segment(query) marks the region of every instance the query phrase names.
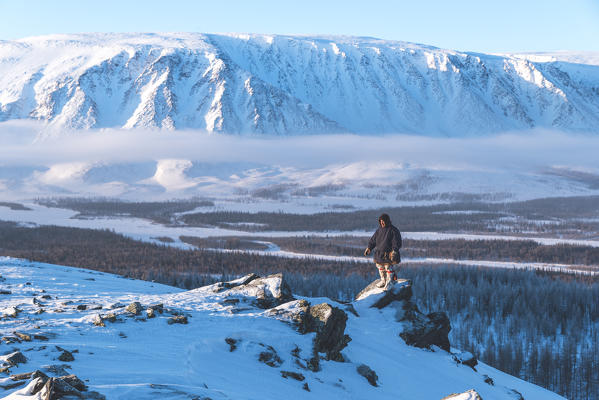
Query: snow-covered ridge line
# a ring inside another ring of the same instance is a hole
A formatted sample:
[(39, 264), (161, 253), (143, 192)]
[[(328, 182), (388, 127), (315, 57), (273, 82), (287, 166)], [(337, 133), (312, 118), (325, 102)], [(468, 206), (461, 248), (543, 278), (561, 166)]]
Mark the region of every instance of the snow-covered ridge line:
[(59, 393), (66, 388), (84, 399), (146, 399), (165, 398), (260, 399), (301, 398), (353, 399), (375, 398), (388, 399), (440, 399), (452, 393), (464, 393), (473, 388), (485, 399), (510, 400), (518, 394), (527, 399), (564, 399), (556, 394), (504, 373), (476, 360), (472, 355), (450, 347), (448, 339), (449, 321), (443, 312), (424, 315), (412, 305), (409, 313), (399, 313), (403, 304), (407, 310), (412, 293), (410, 281), (401, 280), (388, 293), (373, 287), (376, 281), (362, 291), (360, 299), (347, 305), (324, 298), (294, 298), (280, 274), (262, 278), (252, 275), (188, 291), (98, 272), (0, 257), (0, 282), (2, 301), (0, 334), (10, 345), (12, 354), (0, 357), (0, 366), (9, 368), (7, 375), (0, 376), (0, 395), (7, 400), (42, 398), (44, 391), (30, 374), (36, 369), (49, 377), (78, 385), (77, 392), (62, 384), (58, 385)]
[(455, 136), (540, 127), (597, 133), (599, 124), (599, 57), (593, 54), (568, 54), (493, 55), (446, 50), (418, 44), (358, 37), (300, 36), (237, 34), (99, 34), (55, 35), (0, 42), (0, 121), (16, 119), (38, 119), (59, 127), (81, 128), (132, 127), (156, 127), (170, 129), (201, 129), (211, 132), (289, 134), (307, 134), (337, 132), (441, 134)]

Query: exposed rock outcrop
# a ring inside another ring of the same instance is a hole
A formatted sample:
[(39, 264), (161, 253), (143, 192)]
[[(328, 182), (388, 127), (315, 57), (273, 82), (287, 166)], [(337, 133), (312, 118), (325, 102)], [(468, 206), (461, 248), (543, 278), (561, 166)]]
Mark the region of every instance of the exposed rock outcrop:
[(70, 362), (75, 360), (75, 359), (72, 353), (68, 351), (63, 349), (61, 354), (59, 355), (58, 360), (65, 362)]
[(449, 319), (444, 312), (436, 312), (425, 315), (419, 311), (416, 305), (410, 301), (412, 296), (411, 280), (398, 280), (386, 291), (377, 287), (378, 279), (369, 285), (356, 296), (356, 301), (366, 302), (372, 308), (376, 308), (381, 309), (393, 305), (397, 310), (397, 318), (402, 324), (402, 329), (398, 335), (409, 345), (424, 348), (430, 348), (433, 344), (446, 351), (450, 352), (450, 343), (448, 337), (449, 332), (451, 328)]
[(381, 309), (395, 301), (406, 301), (411, 299), (412, 295), (412, 284), (410, 280), (399, 280), (386, 291), (376, 286), (379, 282), (379, 280), (375, 280), (361, 291), (356, 297), (356, 301), (364, 300), (371, 302), (370, 307)]
[(279, 367), (284, 362), (279, 356), (276, 350), (272, 346), (260, 344), (266, 349), (259, 353), (258, 361), (259, 361), (271, 367)]
[(441, 312), (435, 312), (427, 315), (417, 314), (405, 320), (408, 324), (399, 335), (409, 345), (424, 348), (430, 348), (431, 345), (435, 345), (446, 351), (450, 352), (450, 343), (448, 337), (449, 332), (451, 328), (449, 319), (445, 313)]
[(341, 352), (352, 339), (344, 333), (348, 317), (345, 311), (339, 308), (326, 303), (311, 306), (309, 302), (303, 299), (298, 301), (289, 302), (273, 309), (269, 310), (270, 314), (290, 323), (302, 334), (312, 333), (316, 333), (313, 342), (313, 357), (307, 361), (307, 368), (315, 371), (319, 370), (319, 353), (324, 353), (327, 360), (344, 361)]
[(188, 320), (187, 316), (181, 315), (176, 315), (169, 318), (168, 318), (167, 322), (169, 325), (176, 324), (188, 324)]
[(351, 339), (348, 335), (344, 334), (347, 318), (347, 314), (339, 308), (331, 306), (327, 303), (323, 303), (310, 307), (308, 317), (306, 323), (307, 327), (306, 332), (317, 332), (314, 341), (314, 351), (321, 353), (326, 353), (326, 360), (344, 361), (340, 351), (347, 346)]
[(38, 398), (45, 400), (78, 399), (84, 399), (103, 400), (106, 396), (94, 391), (88, 391), (88, 389), (81, 379), (74, 375), (69, 375), (58, 377), (49, 377), (39, 370), (32, 373), (22, 374), (18, 376), (14, 376), (15, 380), (31, 379), (27, 386), (11, 394), (14, 396), (20, 395), (29, 397), (36, 394)]
[(294, 300), (291, 290), (285, 280), (282, 273), (261, 277), (255, 274), (250, 274), (232, 281), (224, 282), (218, 282), (205, 288), (215, 293), (223, 293), (230, 297), (223, 301), (223, 305), (235, 305), (239, 303), (239, 299), (252, 304), (253, 306), (264, 309), (269, 309), (290, 301)]
[(281, 371), (281, 376), (286, 379), (289, 378), (295, 379), (295, 380), (299, 381), (303, 381), (305, 380), (305, 376), (303, 374), (291, 371)]
[(94, 316), (92, 323), (96, 326), (103, 327), (105, 327), (104, 317), (102, 315), (98, 314), (99, 315)]
[(9, 367), (17, 366), (21, 364), (27, 363), (27, 359), (20, 351), (16, 351), (14, 352), (9, 354), (5, 356), (0, 356), (0, 361), (3, 361), (4, 366), (11, 366)]
[(225, 341), (230, 347), (229, 351), (232, 352), (236, 350), (238, 341), (237, 339), (233, 339), (233, 338), (228, 337), (224, 339), (226, 340)]
[(143, 308), (141, 304), (138, 302), (133, 302), (126, 307), (126, 311), (134, 315), (139, 315), (141, 312)]

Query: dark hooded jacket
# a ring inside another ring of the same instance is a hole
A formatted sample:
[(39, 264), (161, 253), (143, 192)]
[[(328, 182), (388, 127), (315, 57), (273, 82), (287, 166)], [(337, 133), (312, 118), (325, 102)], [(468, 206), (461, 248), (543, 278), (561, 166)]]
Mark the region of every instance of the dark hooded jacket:
[[(402, 245), (402, 239), (399, 230), (391, 224), (389, 224), (383, 228), (384, 227), (379, 227), (370, 239), (368, 245), (368, 249), (373, 250), (374, 248), (374, 261), (379, 264), (394, 264), (400, 262), (399, 251)], [(397, 252), (397, 258), (395, 261), (391, 261), (390, 254), (393, 250)]]

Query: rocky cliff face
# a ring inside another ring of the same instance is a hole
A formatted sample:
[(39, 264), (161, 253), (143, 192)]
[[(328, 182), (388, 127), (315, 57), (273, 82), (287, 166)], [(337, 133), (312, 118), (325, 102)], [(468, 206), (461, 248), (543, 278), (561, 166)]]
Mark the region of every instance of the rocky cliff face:
[(59, 35), (0, 42), (0, 121), (16, 119), (38, 119), (63, 127), (80, 128), (133, 127), (155, 127), (171, 129), (202, 129), (211, 132), (289, 134), (304, 134), (337, 132), (442, 134), (456, 136), (537, 127), (596, 132), (599, 125), (599, 65), (530, 57), (500, 56), (460, 52), (407, 43), (363, 38), (244, 35), (171, 34), (87, 34), (83, 35)]

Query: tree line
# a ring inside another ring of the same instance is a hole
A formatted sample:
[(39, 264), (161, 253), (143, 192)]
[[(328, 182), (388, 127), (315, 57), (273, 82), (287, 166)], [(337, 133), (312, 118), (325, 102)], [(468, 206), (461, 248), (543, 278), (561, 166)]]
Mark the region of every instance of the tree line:
[[(462, 239), (422, 240), (404, 239), (401, 254), (403, 258), (423, 258), (427, 257), (452, 259), (457, 260), (483, 260), (540, 263), (573, 264), (591, 266), (599, 266), (599, 248), (594, 247), (568, 244), (546, 245), (530, 240), (468, 240)], [(369, 237), (341, 236), (300, 236), (296, 237), (216, 237), (206, 238), (180, 237), (185, 242), (201, 248), (217, 248), (247, 250), (264, 250), (268, 247), (258, 242), (265, 241), (274, 243), (283, 250), (298, 253), (361, 257)]]
[[(231, 223), (251, 223), (255, 225), (236, 226), (237, 229), (253, 232), (272, 230), (289, 231), (337, 231), (368, 230), (376, 228), (376, 219), (383, 212), (388, 213), (396, 226), (402, 231), (479, 232), (516, 233), (527, 231), (538, 233), (555, 233), (580, 236), (590, 232), (599, 233), (599, 195), (561, 198), (550, 198), (516, 202), (487, 202), (483, 199), (464, 199), (460, 201), (452, 200), (450, 204), (440, 204), (425, 206), (414, 206), (392, 207), (383, 209), (330, 211), (311, 214), (297, 214), (277, 212), (260, 212), (256, 213), (228, 211), (190, 212), (197, 208), (214, 206), (214, 201), (206, 199), (196, 199), (159, 202), (126, 202), (114, 199), (92, 198), (61, 198), (41, 199), (37, 201), (47, 206), (67, 208), (79, 211), (82, 217), (126, 215), (150, 219), (163, 224), (176, 223), (191, 226), (214, 226), (229, 228)], [(448, 201), (452, 199), (440, 199), (436, 201)]]

